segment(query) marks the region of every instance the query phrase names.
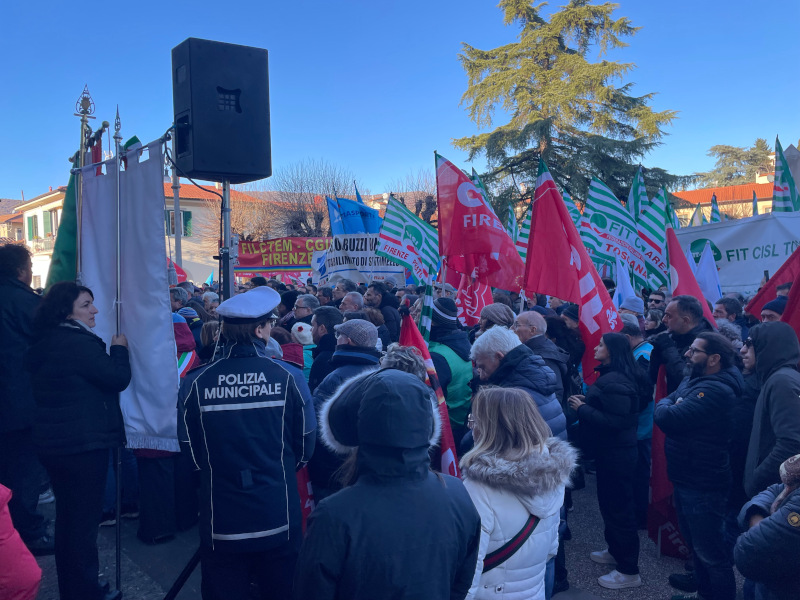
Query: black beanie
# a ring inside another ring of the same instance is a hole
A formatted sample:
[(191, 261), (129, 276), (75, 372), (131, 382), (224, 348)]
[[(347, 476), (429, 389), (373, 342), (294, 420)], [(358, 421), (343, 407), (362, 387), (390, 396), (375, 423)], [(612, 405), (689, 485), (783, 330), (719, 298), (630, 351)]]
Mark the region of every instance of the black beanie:
[(576, 322), (579, 322), (579, 312), (578, 305), (574, 304), (570, 304), (561, 314), (567, 317)]
[(446, 329), (458, 329), (457, 308), (455, 303), (451, 298), (443, 297), (434, 300), (432, 315), (432, 325)]

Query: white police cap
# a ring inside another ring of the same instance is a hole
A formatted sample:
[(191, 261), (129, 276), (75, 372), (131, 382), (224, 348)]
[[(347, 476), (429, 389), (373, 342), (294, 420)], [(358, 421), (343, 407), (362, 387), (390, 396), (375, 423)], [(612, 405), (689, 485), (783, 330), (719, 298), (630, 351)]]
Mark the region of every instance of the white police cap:
[(218, 315), (222, 317), (224, 321), (233, 324), (244, 324), (278, 317), (272, 312), (281, 301), (280, 295), (273, 288), (266, 286), (261, 286), (226, 300), (219, 305), (216, 311)]

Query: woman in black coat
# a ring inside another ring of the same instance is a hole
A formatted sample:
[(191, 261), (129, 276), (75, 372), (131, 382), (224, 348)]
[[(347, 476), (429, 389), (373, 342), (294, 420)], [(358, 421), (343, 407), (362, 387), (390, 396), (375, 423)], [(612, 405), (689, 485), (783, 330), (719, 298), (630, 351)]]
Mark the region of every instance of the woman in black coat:
[(43, 299), (36, 314), (35, 323), (37, 338), (25, 356), (26, 368), (30, 371), (37, 411), (33, 429), (34, 442), (41, 460), (49, 474), (56, 499), (55, 554), (61, 600), (98, 600), (104, 598), (105, 592), (98, 582), (98, 566), (97, 537), (103, 501), (109, 449), (124, 445), (125, 438), (118, 394), (127, 387), (131, 377), (127, 341), (123, 334), (113, 336), (109, 355), (102, 339), (92, 333), (97, 312), (90, 289), (68, 282), (62, 282), (54, 285)]
[(637, 422), (644, 385), (648, 385), (643, 371), (639, 371), (634, 361), (628, 338), (618, 333), (606, 333), (596, 348), (594, 358), (602, 363), (597, 369), (599, 376), (593, 385), (589, 386), (586, 395), (572, 395), (568, 400), (571, 407), (577, 411), (581, 430), (581, 436), (587, 451), (593, 454), (596, 464), (598, 502), (605, 527), (605, 537), (609, 549), (591, 553), (590, 558), (599, 564), (616, 565), (616, 569), (598, 579), (599, 585), (611, 589), (637, 587), (642, 584), (638, 567), (639, 543), (633, 493), (634, 477), (637, 460)]

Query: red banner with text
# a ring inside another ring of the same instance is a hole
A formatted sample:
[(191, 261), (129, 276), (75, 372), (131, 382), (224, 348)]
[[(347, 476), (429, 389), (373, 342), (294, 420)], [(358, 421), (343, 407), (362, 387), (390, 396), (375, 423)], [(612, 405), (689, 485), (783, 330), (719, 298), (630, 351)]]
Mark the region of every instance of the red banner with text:
[(311, 272), (312, 254), (316, 251), (326, 250), (330, 242), (330, 238), (320, 237), (284, 237), (255, 242), (247, 241), (239, 242), (239, 249), (238, 263), (235, 267), (236, 276), (259, 275), (266, 276), (284, 273), (290, 273)]

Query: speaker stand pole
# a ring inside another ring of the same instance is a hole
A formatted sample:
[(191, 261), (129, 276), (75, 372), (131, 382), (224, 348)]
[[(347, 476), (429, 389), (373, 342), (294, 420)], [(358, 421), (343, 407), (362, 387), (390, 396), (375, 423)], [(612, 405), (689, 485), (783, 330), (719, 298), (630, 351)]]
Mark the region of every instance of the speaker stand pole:
[(230, 179), (224, 179), (222, 183), (222, 206), (221, 206), (223, 226), (223, 233), (222, 248), (220, 249), (221, 271), (221, 283), (220, 290), (223, 295), (223, 299), (227, 299), (233, 297), (234, 282), (231, 270), (231, 256), (230, 251), (231, 247), (230, 192)]
[[(173, 223), (175, 255), (174, 260), (175, 264), (182, 267), (182, 251), (183, 221), (180, 205), (180, 196), (179, 198), (180, 186), (179, 175), (176, 167), (173, 163), (171, 176), (172, 180), (173, 200)], [(172, 151), (173, 160), (177, 155), (176, 148), (177, 132), (177, 128), (173, 128)]]

